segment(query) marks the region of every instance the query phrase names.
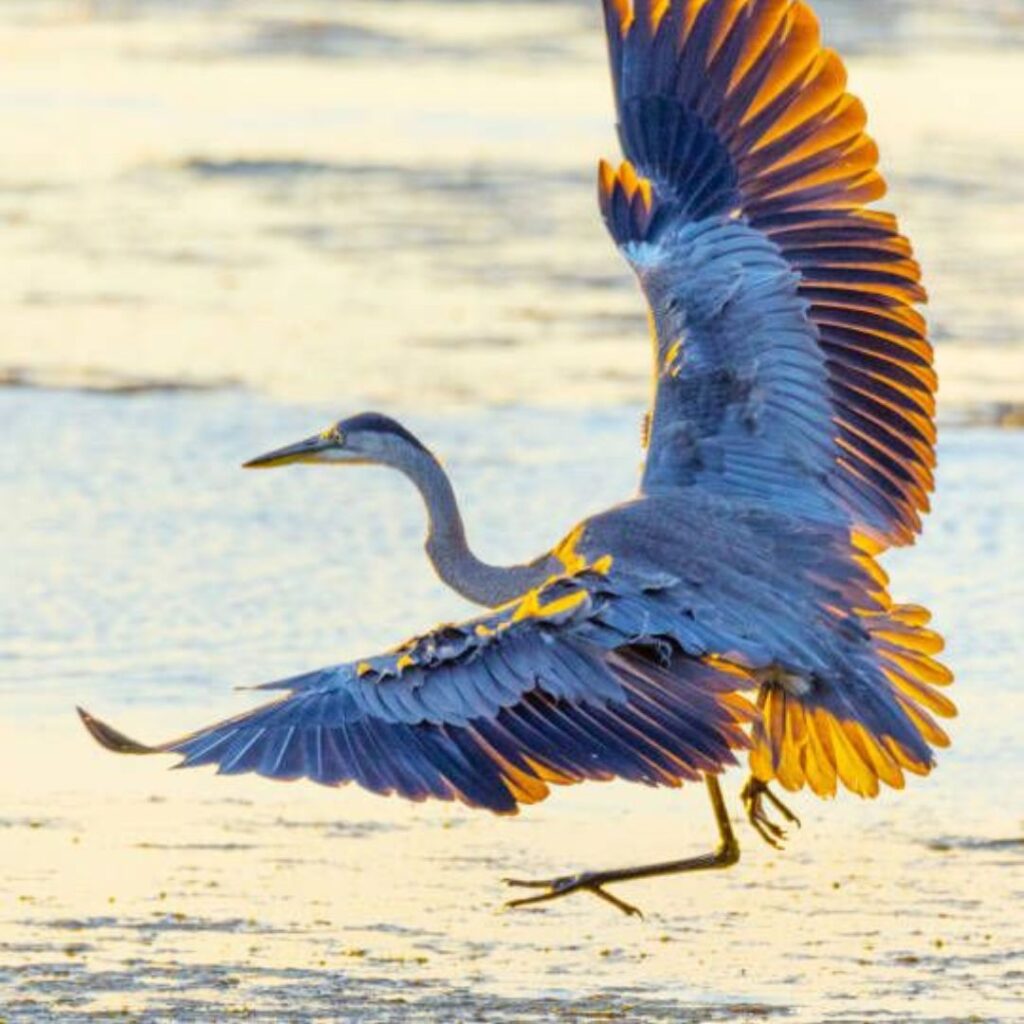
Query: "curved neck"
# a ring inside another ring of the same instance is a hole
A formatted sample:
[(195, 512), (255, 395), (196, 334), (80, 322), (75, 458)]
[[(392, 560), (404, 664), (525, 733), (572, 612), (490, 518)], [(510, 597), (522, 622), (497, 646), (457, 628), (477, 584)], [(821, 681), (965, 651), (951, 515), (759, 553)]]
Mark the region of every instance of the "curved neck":
[(423, 498), (428, 514), (428, 531), (425, 548), (435, 570), (442, 581), (468, 600), (487, 607), (497, 607), (513, 600), (542, 583), (562, 567), (554, 555), (548, 554), (530, 563), (503, 567), (491, 565), (477, 558), (469, 548), (462, 519), (455, 494), (447, 474), (432, 454), (427, 449), (407, 449), (390, 464), (401, 471), (415, 484)]

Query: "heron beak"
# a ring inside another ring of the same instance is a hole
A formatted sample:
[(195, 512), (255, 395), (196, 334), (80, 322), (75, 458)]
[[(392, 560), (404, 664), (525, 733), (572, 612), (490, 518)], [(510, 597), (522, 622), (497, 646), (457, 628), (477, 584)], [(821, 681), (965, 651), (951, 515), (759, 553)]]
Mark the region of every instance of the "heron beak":
[(339, 447), (336, 439), (322, 435), (317, 435), (300, 442), (265, 454), (244, 463), (243, 468), (250, 469), (264, 469), (299, 463), (317, 463), (327, 461), (322, 454)]

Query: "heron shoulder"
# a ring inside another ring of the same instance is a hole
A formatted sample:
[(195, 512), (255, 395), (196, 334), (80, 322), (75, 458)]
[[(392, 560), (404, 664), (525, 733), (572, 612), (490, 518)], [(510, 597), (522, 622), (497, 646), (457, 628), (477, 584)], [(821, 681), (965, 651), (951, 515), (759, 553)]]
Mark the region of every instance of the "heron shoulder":
[(816, 516), (797, 514), (786, 506), (744, 500), (694, 487), (666, 488), (642, 495), (584, 520), (553, 550), (569, 572), (610, 563), (611, 572), (630, 570), (656, 571), (689, 576), (695, 566), (744, 561), (760, 552), (774, 564), (787, 565), (782, 553), (788, 549), (792, 558), (811, 555), (823, 547), (848, 548), (850, 523), (833, 512)]

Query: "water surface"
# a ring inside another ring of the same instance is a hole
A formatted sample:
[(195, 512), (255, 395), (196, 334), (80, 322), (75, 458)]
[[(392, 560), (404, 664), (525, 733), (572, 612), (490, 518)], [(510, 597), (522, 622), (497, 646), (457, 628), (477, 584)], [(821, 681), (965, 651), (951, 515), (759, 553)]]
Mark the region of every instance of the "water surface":
[[(361, 399), (380, 404), (589, 404), (645, 400), (647, 368), (635, 346), (646, 327), (634, 285), (601, 226), (594, 198), (596, 160), (617, 155), (597, 0), (534, 2), (347, 1), (124, 3), (6, 3), (0, 13), (0, 44), (6, 57), (0, 107), (7, 138), (0, 180), (3, 336), (0, 379), (122, 387), (148, 382), (218, 385), (231, 381), (291, 399)], [(1024, 120), (1018, 98), (1024, 85), (1024, 10), (1019, 1), (832, 0), (819, 5), (827, 39), (849, 57), (851, 86), (867, 103), (896, 208), (925, 268), (948, 415), (1024, 400), (1021, 224), (1024, 220)]]

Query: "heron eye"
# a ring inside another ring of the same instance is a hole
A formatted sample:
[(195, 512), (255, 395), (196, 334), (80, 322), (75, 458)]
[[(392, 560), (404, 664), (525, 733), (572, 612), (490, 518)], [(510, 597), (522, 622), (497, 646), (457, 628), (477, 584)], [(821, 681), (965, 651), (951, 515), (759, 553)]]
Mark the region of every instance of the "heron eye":
[(340, 429), (336, 426), (332, 426), (323, 430), (320, 436), (323, 441), (334, 443), (339, 445), (343, 444), (344, 436)]

